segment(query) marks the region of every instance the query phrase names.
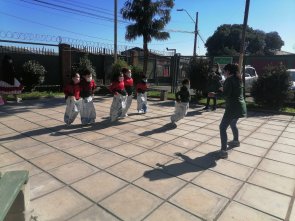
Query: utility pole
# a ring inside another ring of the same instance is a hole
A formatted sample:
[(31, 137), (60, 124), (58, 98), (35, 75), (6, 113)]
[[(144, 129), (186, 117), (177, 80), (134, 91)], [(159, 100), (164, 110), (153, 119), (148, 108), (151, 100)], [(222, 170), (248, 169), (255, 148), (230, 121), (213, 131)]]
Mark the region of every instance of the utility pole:
[[(241, 42), (240, 47), (239, 64), (240, 75), (241, 74), (242, 74), (243, 63), (245, 50), (245, 37), (247, 25), (248, 17), (249, 12), (250, 0), (246, 0), (245, 10), (244, 14), (244, 18), (242, 34)], [(245, 85), (245, 74), (243, 74), (243, 84)], [(245, 87), (244, 88), (244, 99), (245, 97)]]
[(195, 25), (195, 29), (194, 44), (193, 55), (195, 58), (196, 54), (197, 46), (197, 42), (198, 28), (198, 12), (196, 12), (196, 18)]
[(114, 62), (118, 61), (117, 60), (117, 0), (114, 0)]

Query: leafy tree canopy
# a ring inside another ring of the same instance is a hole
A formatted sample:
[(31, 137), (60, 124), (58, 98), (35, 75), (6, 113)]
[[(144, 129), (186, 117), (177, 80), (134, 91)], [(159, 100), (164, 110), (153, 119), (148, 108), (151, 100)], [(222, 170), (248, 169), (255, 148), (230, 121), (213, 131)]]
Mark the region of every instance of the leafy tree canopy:
[[(241, 38), (242, 29), (242, 25), (234, 24), (232, 25), (226, 24), (219, 26), (212, 36), (208, 38), (205, 45), (207, 48), (207, 54), (210, 56), (218, 56), (225, 55), (234, 56), (239, 54)], [(246, 30), (246, 53), (250, 55), (266, 55), (273, 54), (275, 50), (280, 50), (284, 43), (283, 41), (277, 32), (272, 32), (266, 33), (260, 30), (255, 30), (248, 26)]]

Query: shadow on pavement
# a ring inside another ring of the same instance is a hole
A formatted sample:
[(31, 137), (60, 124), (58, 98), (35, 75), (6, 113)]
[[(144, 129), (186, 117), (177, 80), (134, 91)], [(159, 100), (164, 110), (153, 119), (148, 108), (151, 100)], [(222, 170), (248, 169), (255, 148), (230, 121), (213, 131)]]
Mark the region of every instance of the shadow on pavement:
[(167, 179), (172, 177), (166, 174), (169, 174), (173, 176), (179, 176), (188, 173), (194, 172), (203, 171), (216, 166), (216, 160), (220, 159), (216, 156), (217, 151), (215, 151), (207, 154), (203, 156), (192, 159), (187, 156), (180, 153), (176, 153), (175, 155), (180, 157), (184, 160), (183, 162), (166, 165), (156, 164), (161, 168), (158, 168), (144, 172), (144, 177), (148, 178), (150, 180), (154, 180)]

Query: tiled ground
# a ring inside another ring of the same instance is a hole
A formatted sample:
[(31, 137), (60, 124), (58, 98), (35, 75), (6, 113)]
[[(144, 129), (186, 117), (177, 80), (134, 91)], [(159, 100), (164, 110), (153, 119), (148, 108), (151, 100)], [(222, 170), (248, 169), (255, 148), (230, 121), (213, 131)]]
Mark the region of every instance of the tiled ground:
[(58, 99), (27, 101), (21, 104), (12, 104), (0, 107), (0, 172), (25, 169), (30, 171), (31, 206), (38, 221), (52, 220), (85, 221), (139, 220), (152, 221), (165, 221), (230, 220), (249, 221), (284, 220), (295, 221), (295, 205), (294, 201), (295, 185), (295, 116), (273, 115), (261, 113), (249, 113), (249, 118), (239, 120), (241, 146), (230, 151), (229, 158), (225, 160), (217, 160), (213, 152), (218, 150), (220, 145), (219, 130), (218, 126), (223, 113), (221, 109), (214, 112), (202, 112), (200, 107), (191, 107), (187, 117), (179, 122), (175, 130), (168, 125), (170, 116), (173, 112), (173, 102), (150, 101), (149, 113), (145, 115), (135, 115), (136, 102), (134, 99), (130, 112), (129, 117), (113, 124), (109, 123), (108, 117), (111, 98), (100, 97), (96, 99), (97, 122), (92, 126), (82, 128), (78, 118), (72, 126), (67, 127), (63, 124), (64, 100)]

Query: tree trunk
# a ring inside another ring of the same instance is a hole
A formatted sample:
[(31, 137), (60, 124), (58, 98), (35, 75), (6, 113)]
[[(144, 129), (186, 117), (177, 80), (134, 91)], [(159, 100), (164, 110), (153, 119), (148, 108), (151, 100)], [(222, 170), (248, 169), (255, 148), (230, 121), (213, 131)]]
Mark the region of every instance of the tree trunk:
[(145, 37), (143, 37), (143, 49), (144, 53), (143, 62), (143, 74), (147, 76), (145, 77), (148, 77), (147, 74), (148, 56), (148, 47), (147, 38)]

